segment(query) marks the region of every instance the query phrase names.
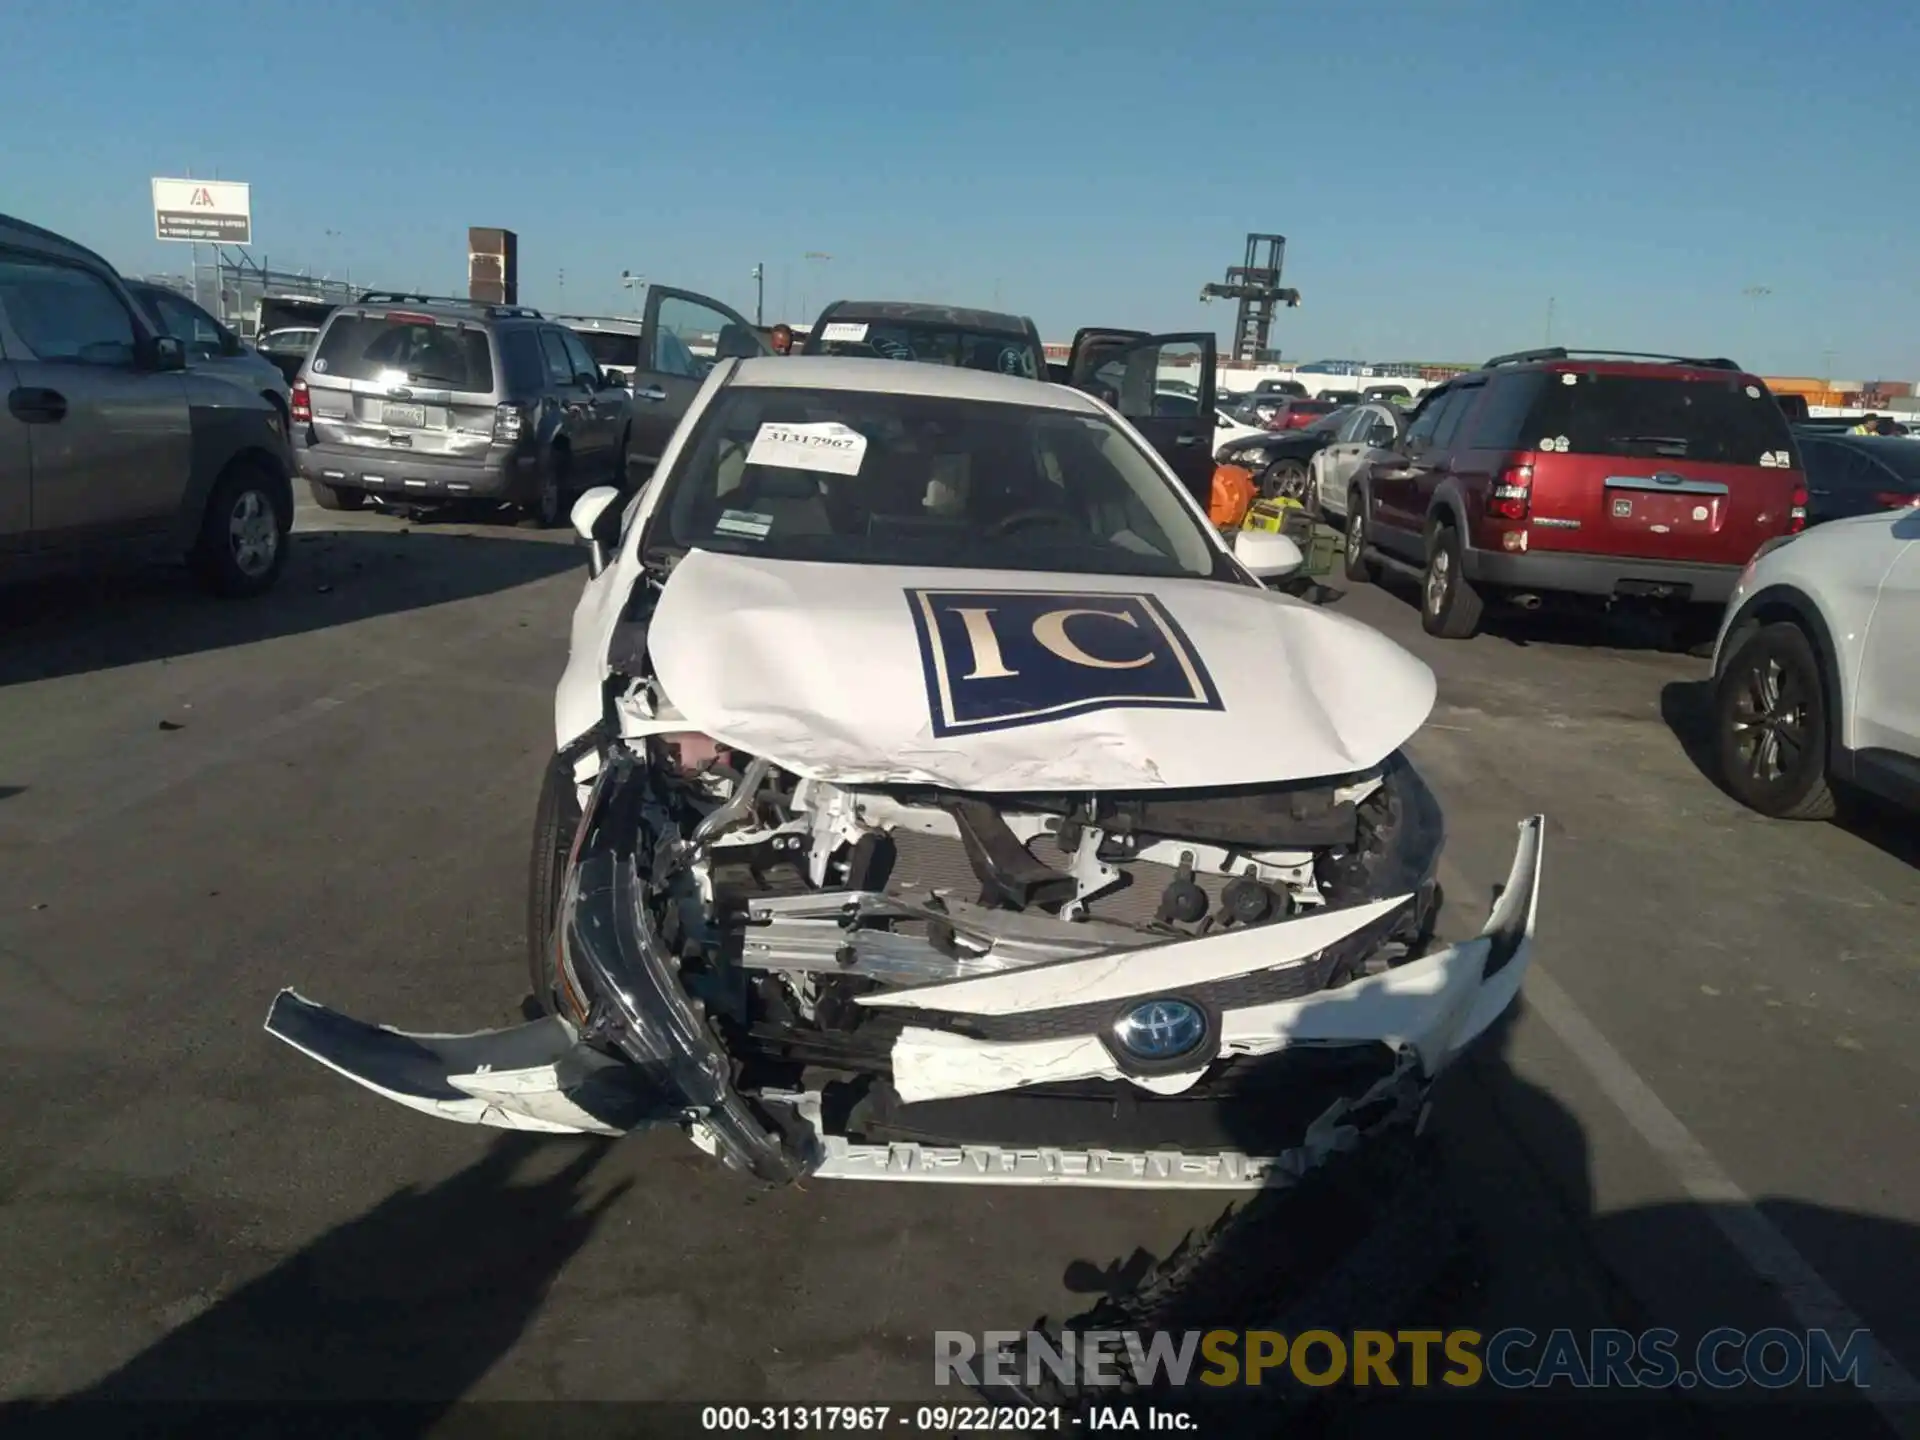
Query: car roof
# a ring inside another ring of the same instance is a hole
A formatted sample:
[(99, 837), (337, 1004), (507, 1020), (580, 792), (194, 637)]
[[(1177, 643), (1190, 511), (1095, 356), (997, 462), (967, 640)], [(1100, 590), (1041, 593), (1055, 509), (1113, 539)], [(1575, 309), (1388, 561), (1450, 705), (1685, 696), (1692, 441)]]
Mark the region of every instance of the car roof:
[(0, 212), (0, 243), (20, 249), (42, 251), (67, 259), (88, 262), (117, 275), (117, 271), (102, 256), (52, 231)]
[(497, 322), (526, 321), (538, 322), (546, 319), (539, 310), (527, 306), (500, 304), (450, 297), (430, 296), (401, 292), (372, 291), (338, 305), (329, 320), (342, 313), (355, 311), (384, 313), (391, 311), (416, 312), (435, 316)]
[(549, 318), (555, 322), (572, 328), (626, 335), (641, 335), (644, 331), (644, 323), (639, 317), (608, 317), (584, 315), (556, 315)]
[(1448, 383), (1499, 372), (1582, 373), (1616, 376), (1645, 375), (1758, 383), (1758, 378), (1733, 361), (1722, 357), (1687, 356), (1551, 347), (1495, 356), (1478, 369), (1452, 377)]
[(1099, 415), (1103, 413), (1097, 403), (1082, 392), (1047, 382), (958, 367), (876, 359), (822, 356), (752, 358), (741, 360), (729, 383), (745, 386), (856, 391), (1002, 403)]
[(829, 304), (821, 319), (884, 320), (941, 324), (984, 331), (1026, 334), (1030, 324), (1028, 318), (1003, 312), (918, 302), (867, 300), (840, 300)]

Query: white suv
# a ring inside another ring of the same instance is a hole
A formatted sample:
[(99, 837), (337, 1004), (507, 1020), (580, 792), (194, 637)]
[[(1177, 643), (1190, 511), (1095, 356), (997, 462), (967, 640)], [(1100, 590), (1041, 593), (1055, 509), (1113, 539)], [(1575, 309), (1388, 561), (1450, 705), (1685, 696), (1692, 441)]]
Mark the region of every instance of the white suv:
[(1821, 819), (1835, 810), (1831, 782), (1845, 783), (1920, 810), (1920, 542), (1920, 507), (1836, 521), (1768, 545), (1748, 564), (1731, 596), (1714, 652), (1715, 759), (1720, 779), (1733, 796), (1759, 812), (1780, 818)]

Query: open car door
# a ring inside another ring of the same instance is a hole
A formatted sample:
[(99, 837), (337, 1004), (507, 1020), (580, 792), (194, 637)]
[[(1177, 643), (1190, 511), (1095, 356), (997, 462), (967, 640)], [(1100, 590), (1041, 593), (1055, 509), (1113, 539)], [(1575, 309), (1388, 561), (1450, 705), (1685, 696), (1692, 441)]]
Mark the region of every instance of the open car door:
[[(1076, 333), (1068, 365), (1068, 384), (1096, 395), (1115, 407), (1163, 455), (1204, 508), (1209, 502), (1214, 468), (1217, 343), (1212, 333), (1152, 335), (1139, 331), (1091, 328)], [(1195, 393), (1161, 388), (1161, 381), (1178, 381), (1192, 386)]]
[(712, 297), (662, 286), (647, 287), (639, 361), (633, 376), (628, 475), (630, 484), (647, 478), (715, 363), (726, 358), (754, 358), (774, 353), (763, 335), (734, 310)]

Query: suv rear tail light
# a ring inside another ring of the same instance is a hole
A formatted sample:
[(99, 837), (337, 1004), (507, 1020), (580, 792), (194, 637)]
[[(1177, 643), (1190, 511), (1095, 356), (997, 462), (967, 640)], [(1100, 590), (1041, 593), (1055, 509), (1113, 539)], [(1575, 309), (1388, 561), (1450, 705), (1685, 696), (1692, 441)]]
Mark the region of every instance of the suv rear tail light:
[(1507, 467), (1501, 473), (1488, 498), (1487, 510), (1490, 517), (1510, 521), (1523, 521), (1528, 518), (1533, 470), (1531, 465), (1522, 464)]
[(1873, 497), (1875, 503), (1884, 508), (1893, 509), (1920, 507), (1920, 492), (1910, 494), (1898, 492), (1878, 492)]
[(290, 398), (290, 415), (293, 422), (310, 423), (312, 418), (310, 391), (307, 382), (303, 380), (296, 380), (291, 387)]
[(525, 417), (520, 406), (504, 403), (496, 406), (493, 431), (494, 442), (510, 443), (517, 441), (523, 432)]
[(1808, 490), (1803, 486), (1797, 486), (1792, 493), (1789, 515), (1789, 533), (1798, 533), (1805, 530), (1807, 519)]

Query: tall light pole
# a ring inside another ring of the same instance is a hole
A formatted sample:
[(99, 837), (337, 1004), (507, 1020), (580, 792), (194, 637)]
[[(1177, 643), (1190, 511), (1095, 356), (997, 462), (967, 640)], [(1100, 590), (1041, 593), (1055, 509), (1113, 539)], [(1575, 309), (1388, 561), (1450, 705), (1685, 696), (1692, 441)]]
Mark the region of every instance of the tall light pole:
[[(803, 284), (801, 304), (802, 319), (810, 322), (813, 312), (808, 303), (810, 295), (810, 283)], [(802, 255), (803, 262), (828, 262), (833, 258), (831, 255), (817, 251), (807, 251)], [(811, 274), (812, 268), (810, 264), (804, 273)]]
[(751, 274), (756, 284), (756, 303), (755, 323), (757, 327), (764, 325), (764, 263), (756, 263), (753, 268)]
[(629, 270), (623, 270), (620, 276), (622, 287), (630, 293), (644, 291), (646, 284), (644, 276)]
[(1550, 347), (1552, 343), (1553, 330), (1556, 302), (1556, 297), (1550, 296), (1547, 303), (1545, 333), (1545, 344)]
[(1773, 293), (1771, 287), (1759, 284), (1743, 287), (1741, 295), (1753, 304), (1753, 324), (1755, 333), (1757, 336), (1760, 311), (1760, 304)]

